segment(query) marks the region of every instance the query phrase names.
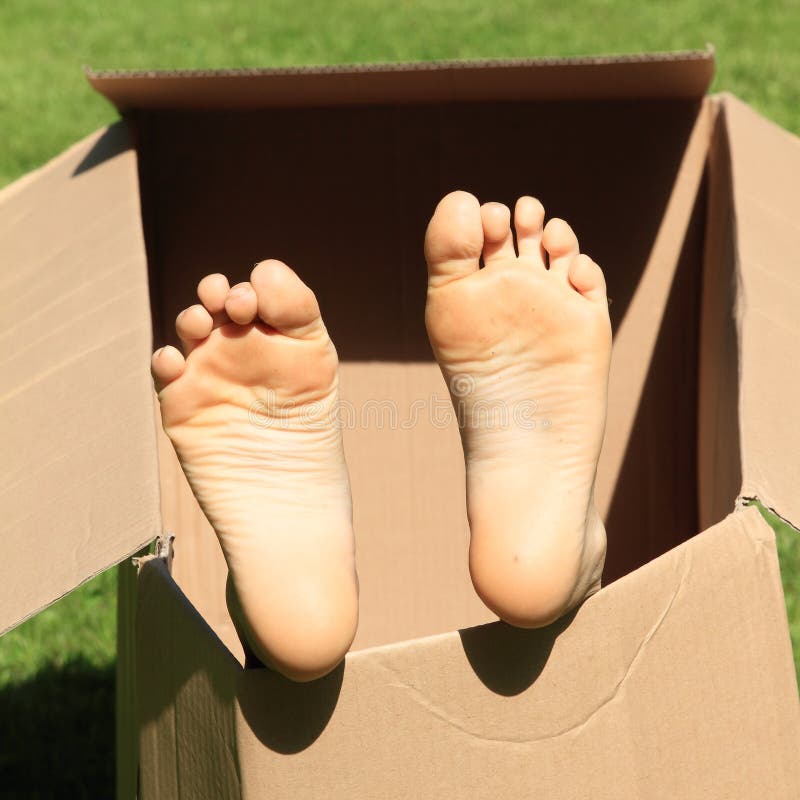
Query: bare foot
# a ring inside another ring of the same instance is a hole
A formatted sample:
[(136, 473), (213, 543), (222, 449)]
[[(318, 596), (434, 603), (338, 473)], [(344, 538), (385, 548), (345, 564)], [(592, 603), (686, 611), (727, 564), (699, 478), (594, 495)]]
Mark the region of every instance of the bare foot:
[(186, 355), (169, 346), (154, 353), (152, 367), (159, 394), (163, 423), (197, 499), (218, 536), (228, 565), (236, 600), (231, 611), (250, 648), (261, 661), (295, 680), (310, 680), (328, 672), (340, 662), (354, 639), (358, 615), (358, 584), (355, 569), (350, 489), (340, 432), (335, 423), (338, 377), (338, 356), (323, 324), (314, 294), (284, 263), (270, 259), (255, 266), (249, 282), (229, 288), (227, 279), (220, 274), (206, 276), (197, 287), (201, 303), (182, 311), (175, 324)]
[(515, 206), (516, 253), (508, 208), (498, 203), (483, 204), (466, 192), (452, 192), (440, 202), (426, 231), (425, 248), (429, 277), (426, 323), (431, 342), (458, 413), (467, 470), (467, 507), (471, 530), (469, 561), (473, 583), (481, 599), (505, 621), (524, 628), (549, 624), (599, 589), (606, 548), (605, 531), (593, 501), (595, 473), (605, 425), (611, 334), (603, 272), (588, 256), (580, 255), (577, 238), (566, 222), (553, 218), (543, 230), (544, 208), (534, 197), (521, 197)]

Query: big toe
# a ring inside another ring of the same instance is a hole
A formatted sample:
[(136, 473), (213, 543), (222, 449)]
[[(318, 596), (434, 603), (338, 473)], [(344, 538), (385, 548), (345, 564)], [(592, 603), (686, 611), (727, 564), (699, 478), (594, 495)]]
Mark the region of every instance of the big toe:
[(429, 283), (433, 286), (446, 283), (478, 270), (480, 257), (484, 242), (484, 238), (480, 204), (475, 196), (465, 191), (454, 191), (445, 196), (438, 204), (426, 231), (424, 249), (429, 272)]
[(313, 292), (288, 265), (278, 260), (270, 259), (256, 265), (252, 272), (250, 282), (256, 294), (258, 315), (263, 322), (287, 335), (300, 337), (313, 333), (322, 327), (319, 305)]

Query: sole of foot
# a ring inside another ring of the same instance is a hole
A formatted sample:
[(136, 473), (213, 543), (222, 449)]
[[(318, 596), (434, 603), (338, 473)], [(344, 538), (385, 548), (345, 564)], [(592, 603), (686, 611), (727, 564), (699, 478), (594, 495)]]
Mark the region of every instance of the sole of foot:
[(246, 647), (263, 663), (295, 681), (309, 681), (328, 673), (341, 661), (354, 639), (358, 618), (358, 591), (349, 481), (336, 414), (339, 359), (324, 326), (315, 295), (285, 263), (272, 259), (255, 265), (249, 281), (232, 287), (221, 273), (207, 276), (198, 284), (199, 303), (180, 312), (175, 325), (183, 350), (168, 346), (153, 353), (152, 371), (160, 402), (163, 424), (199, 504), (217, 534), (230, 572), (229, 608)]
[(429, 272), (426, 324), (432, 347), (447, 382), (459, 422), (467, 473), (467, 508), (471, 531), (469, 567), (475, 589), (487, 606), (506, 622), (521, 627), (540, 627), (556, 620), (599, 589), (606, 548), (605, 530), (594, 503), (594, 481), (605, 425), (611, 334), (604, 277), (600, 267), (580, 251), (575, 234), (565, 221), (552, 218), (545, 227), (543, 205), (533, 197), (520, 197), (514, 208), (515, 245), (510, 209), (499, 203), (481, 203), (471, 194), (458, 190), (441, 199), (426, 230), (425, 253)]

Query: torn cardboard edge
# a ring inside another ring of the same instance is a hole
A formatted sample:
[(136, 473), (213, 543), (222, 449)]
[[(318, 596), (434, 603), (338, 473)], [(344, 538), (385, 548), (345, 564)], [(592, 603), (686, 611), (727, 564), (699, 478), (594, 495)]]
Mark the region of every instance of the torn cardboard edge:
[(144, 565), (144, 564), (153, 559), (161, 559), (164, 563), (171, 574), (174, 555), (174, 549), (173, 544), (176, 537), (171, 533), (167, 533), (162, 535), (158, 535), (149, 545), (154, 545), (154, 552), (141, 556), (136, 556), (131, 559), (131, 563), (138, 573)]
[(800, 534), (800, 528), (774, 508), (766, 504), (757, 496), (747, 496), (741, 495), (737, 498), (736, 505), (736, 510), (740, 510), (752, 505), (763, 507), (768, 513), (772, 515), (795, 533)]

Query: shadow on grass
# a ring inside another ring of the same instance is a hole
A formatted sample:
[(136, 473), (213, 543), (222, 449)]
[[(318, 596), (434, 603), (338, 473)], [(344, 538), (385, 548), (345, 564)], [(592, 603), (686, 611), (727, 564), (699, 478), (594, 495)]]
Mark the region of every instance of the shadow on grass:
[(41, 797), (111, 798), (114, 792), (114, 665), (99, 668), (77, 658), (60, 667), (47, 666), (26, 682), (4, 686), (0, 691), (0, 793), (5, 797)]

